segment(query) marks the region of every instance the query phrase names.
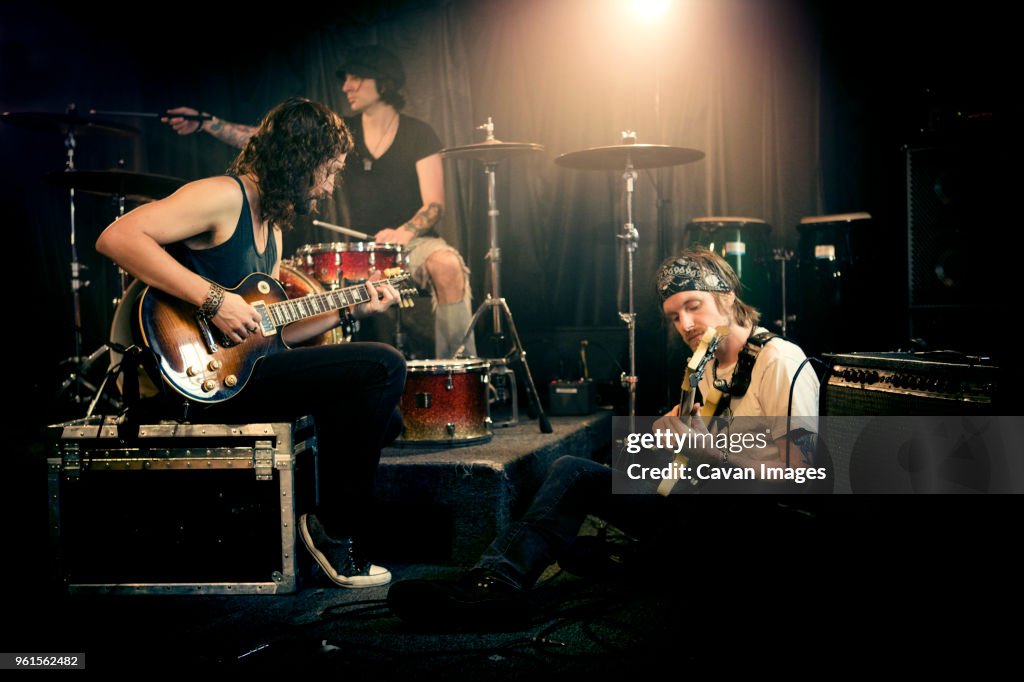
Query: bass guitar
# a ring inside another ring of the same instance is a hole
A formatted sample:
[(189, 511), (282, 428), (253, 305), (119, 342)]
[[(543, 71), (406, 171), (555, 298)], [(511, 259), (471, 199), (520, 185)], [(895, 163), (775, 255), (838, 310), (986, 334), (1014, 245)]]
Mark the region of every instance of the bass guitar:
[(239, 393), (250, 379), (257, 363), (264, 357), (288, 349), (278, 332), (284, 326), (313, 316), (366, 302), (376, 295), (374, 284), (395, 284), (409, 278), (410, 274), (394, 269), (385, 272), (390, 276), (374, 282), (368, 282), (289, 300), (280, 283), (264, 273), (253, 273), (229, 291), (238, 294), (255, 308), (261, 315), (260, 329), (236, 345), (225, 340), (218, 329), (198, 314), (195, 306), (151, 287), (146, 288), (140, 299), (137, 318), (140, 341), (153, 352), (162, 380), (174, 390), (192, 401), (208, 404), (226, 401)]

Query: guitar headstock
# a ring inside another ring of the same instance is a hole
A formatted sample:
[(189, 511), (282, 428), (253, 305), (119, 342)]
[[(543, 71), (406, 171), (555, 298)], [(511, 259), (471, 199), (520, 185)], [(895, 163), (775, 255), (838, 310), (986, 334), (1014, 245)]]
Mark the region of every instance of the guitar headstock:
[[(398, 305), (403, 308), (410, 308), (415, 306), (415, 302), (414, 298), (419, 295), (419, 290), (414, 287), (401, 287), (397, 289), (399, 296), (399, 300)], [(407, 280), (412, 276), (409, 272), (400, 267), (386, 268), (383, 272), (386, 279), (392, 284)]]
[(411, 277), (412, 274), (400, 267), (386, 268), (383, 272), (384, 277), (392, 284), (406, 280)]

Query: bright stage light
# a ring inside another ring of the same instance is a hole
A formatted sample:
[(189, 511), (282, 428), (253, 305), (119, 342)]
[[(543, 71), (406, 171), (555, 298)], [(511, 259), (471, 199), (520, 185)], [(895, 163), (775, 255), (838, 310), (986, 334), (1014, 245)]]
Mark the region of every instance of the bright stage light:
[(633, 11), (640, 19), (647, 21), (654, 21), (664, 16), (669, 8), (670, 0), (632, 0), (631, 3)]

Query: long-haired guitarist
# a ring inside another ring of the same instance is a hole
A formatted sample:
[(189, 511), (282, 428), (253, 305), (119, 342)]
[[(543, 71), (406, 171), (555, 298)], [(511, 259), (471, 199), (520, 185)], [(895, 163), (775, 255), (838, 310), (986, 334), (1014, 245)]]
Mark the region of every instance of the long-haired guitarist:
[[(160, 324), (149, 333), (181, 334), (186, 339), (169, 343), (161, 359), (169, 364), (176, 347), (191, 344), (193, 354), (210, 352), (211, 361), (196, 362), (180, 375), (184, 379), (251, 350), (261, 349), (249, 376), (205, 379), (195, 390), (215, 392), (232, 386), (231, 398), (203, 408), (203, 421), (247, 422), (312, 415), (316, 423), (320, 453), (321, 507), (300, 520), (300, 532), (305, 544), (331, 580), (347, 588), (387, 584), (391, 572), (368, 561), (360, 550), (360, 537), (372, 503), (374, 478), (381, 450), (400, 431), (401, 419), (396, 409), (406, 380), (404, 358), (389, 345), (366, 343), (287, 349), (280, 341), (292, 345), (322, 334), (351, 317), (363, 317), (388, 309), (400, 296), (390, 283), (375, 281), (359, 304), (301, 317), (285, 310), (270, 315), (256, 297), (274, 294), (265, 276), (279, 277), (283, 230), (291, 227), (295, 216), (315, 211), (317, 202), (330, 196), (353, 141), (343, 121), (323, 104), (295, 97), (271, 109), (226, 174), (189, 183), (168, 198), (141, 206), (110, 225), (97, 240), (97, 249), (150, 287), (157, 311), (187, 309), (180, 331)], [(259, 284), (255, 297), (247, 294), (246, 283)], [(173, 385), (174, 375), (165, 371), (164, 378)], [(158, 340), (146, 339), (151, 350)]]
[[(635, 579), (670, 590), (703, 590), (700, 577), (730, 574), (741, 585), (759, 571), (777, 581), (772, 552), (751, 550), (760, 537), (783, 531), (790, 516), (769, 498), (753, 508), (732, 496), (693, 497), (656, 495), (653, 485), (637, 485), (645, 495), (613, 494), (613, 468), (589, 459), (567, 455), (555, 461), (525, 514), (490, 544), (471, 571), (458, 581), (413, 580), (396, 582), (389, 590), (389, 607), (399, 617), (426, 627), (443, 623), (490, 628), (526, 621), (531, 616), (529, 590), (554, 560), (570, 572), (615, 570), (607, 547), (576, 536), (587, 514), (594, 514), (641, 540), (642, 560), (634, 555)], [(713, 385), (716, 371), (721, 395), (716, 398), (709, 390), (697, 404), (717, 401), (717, 411), (786, 421), (790, 384), (804, 356), (798, 347), (777, 337), (767, 338), (757, 326), (758, 312), (738, 298), (739, 279), (725, 260), (704, 248), (693, 248), (662, 264), (655, 278), (665, 313), (679, 334), (696, 351), (709, 332), (723, 334), (707, 365), (708, 388)], [(792, 414), (812, 419), (817, 413), (817, 378), (810, 369), (798, 377)], [(810, 441), (800, 438), (791, 457), (792, 467), (807, 467), (812, 450)], [(723, 468), (740, 469), (722, 453), (703, 452), (705, 465), (712, 458)], [(758, 352), (749, 367), (740, 358), (753, 342)], [(687, 569), (678, 563), (680, 557), (697, 578), (684, 585)]]

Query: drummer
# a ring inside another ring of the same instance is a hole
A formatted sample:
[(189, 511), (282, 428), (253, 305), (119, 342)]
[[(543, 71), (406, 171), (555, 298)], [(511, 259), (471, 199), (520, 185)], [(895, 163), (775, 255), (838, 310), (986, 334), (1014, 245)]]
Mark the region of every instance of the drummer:
[[(380, 46), (365, 46), (351, 49), (337, 74), (343, 81), (343, 91), (356, 115), (344, 120), (356, 142), (345, 166), (342, 186), (348, 202), (351, 228), (373, 234), (376, 242), (404, 245), (415, 281), (423, 288), (431, 287), (435, 304), (435, 358), (451, 358), (459, 347), (471, 319), (469, 272), (461, 255), (435, 232), (444, 209), (444, 189), (439, 137), (427, 123), (399, 113), (406, 102), (400, 91), (405, 82), (404, 68), (396, 56)], [(255, 131), (252, 127), (214, 119), (200, 122), (170, 117), (169, 124), (181, 135), (204, 131), (231, 145), (241, 147)], [(475, 341), (471, 333), (464, 352), (468, 357), (476, 356)], [(169, 113), (196, 114), (196, 110), (180, 106)]]

